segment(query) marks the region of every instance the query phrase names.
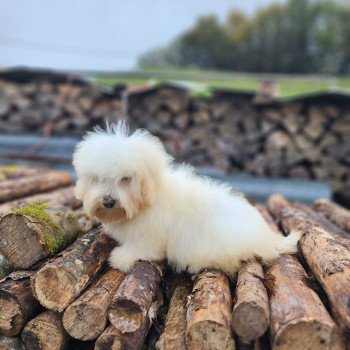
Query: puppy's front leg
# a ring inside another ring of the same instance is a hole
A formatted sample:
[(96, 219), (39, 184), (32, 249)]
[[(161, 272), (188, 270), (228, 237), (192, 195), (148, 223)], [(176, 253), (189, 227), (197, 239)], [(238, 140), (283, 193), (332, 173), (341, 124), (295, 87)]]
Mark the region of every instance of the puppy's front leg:
[(124, 272), (128, 272), (135, 262), (140, 259), (140, 257), (135, 250), (130, 247), (126, 245), (122, 245), (124, 246), (120, 246), (113, 249), (109, 257), (109, 263), (111, 267), (118, 269)]

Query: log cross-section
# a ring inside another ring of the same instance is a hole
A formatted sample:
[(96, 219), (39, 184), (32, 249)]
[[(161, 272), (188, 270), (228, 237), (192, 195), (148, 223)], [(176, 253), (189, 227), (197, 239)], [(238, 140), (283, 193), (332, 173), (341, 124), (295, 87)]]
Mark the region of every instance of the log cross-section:
[(32, 266), (39, 261), (55, 255), (73, 242), (77, 237), (80, 231), (80, 224), (72, 212), (64, 208), (49, 208), (48, 204), (40, 203), (34, 203), (25, 207), (14, 209), (0, 219), (0, 231), (1, 235), (0, 244), (0, 250), (5, 257), (15, 268), (22, 269), (26, 269)]
[(97, 338), (103, 331), (106, 327), (107, 323), (107, 309), (111, 302), (114, 295), (118, 289), (125, 276), (125, 274), (118, 270), (114, 269), (110, 269), (104, 274), (88, 289), (66, 309), (63, 318), (63, 324), (68, 333), (75, 338), (85, 341)]
[(41, 304), (47, 308), (58, 311), (62, 311), (79, 296), (96, 274), (102, 270), (111, 251), (115, 247), (116, 243), (113, 239), (105, 235), (102, 228), (98, 228), (81, 237), (59, 255), (46, 263), (37, 273), (32, 280), (34, 294)]
[(189, 300), (187, 312), (187, 320), (186, 343), (189, 350), (209, 349), (212, 350), (230, 350), (235, 349), (235, 345), (231, 330), (232, 308), (232, 301), (228, 276), (222, 272), (215, 270), (204, 270), (195, 277), (192, 294)]
[(128, 332), (134, 332), (141, 328), (147, 318), (153, 320), (154, 315), (150, 314), (149, 311), (152, 303), (160, 292), (160, 284), (164, 274), (164, 270), (162, 265), (155, 262), (144, 261), (140, 261), (135, 263), (134, 267), (127, 274), (118, 291), (115, 295), (109, 308), (108, 315), (110, 321), (112, 325), (123, 333)]

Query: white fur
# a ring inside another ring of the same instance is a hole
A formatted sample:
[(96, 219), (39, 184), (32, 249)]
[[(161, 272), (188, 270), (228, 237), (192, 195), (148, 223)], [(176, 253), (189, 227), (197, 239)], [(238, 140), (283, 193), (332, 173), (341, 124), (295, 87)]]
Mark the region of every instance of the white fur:
[[(229, 186), (195, 174), (193, 168), (183, 165), (175, 165), (159, 140), (145, 131), (139, 130), (129, 136), (124, 124), (119, 123), (105, 131), (99, 129), (89, 134), (78, 144), (73, 161), (78, 177), (76, 192), (78, 198), (82, 199), (87, 212), (100, 218), (109, 234), (122, 245), (113, 250), (109, 259), (111, 266), (127, 272), (138, 259), (153, 260), (167, 259), (176, 271), (187, 270), (193, 274), (207, 267), (219, 268), (231, 274), (237, 271), (241, 261), (259, 256), (266, 260), (276, 258), (280, 253), (295, 253), (298, 237), (297, 233), (292, 233), (287, 237), (279, 236), (271, 230), (257, 210), (242, 196), (233, 192)], [(101, 205), (104, 195), (113, 195), (117, 200), (117, 208), (107, 210)]]

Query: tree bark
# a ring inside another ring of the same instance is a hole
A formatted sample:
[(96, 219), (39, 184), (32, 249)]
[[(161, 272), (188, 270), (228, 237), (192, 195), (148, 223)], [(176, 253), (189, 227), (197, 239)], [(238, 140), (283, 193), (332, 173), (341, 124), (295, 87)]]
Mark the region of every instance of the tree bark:
[(10, 274), (13, 270), (14, 269), (10, 262), (0, 253), (0, 280), (4, 278)]
[(69, 336), (65, 330), (62, 324), (62, 319), (61, 315), (57, 312), (51, 310), (47, 310), (36, 317), (29, 322), (25, 327), (22, 333), (22, 338), (25, 344), (27, 350), (62, 350), (66, 349), (69, 340)]
[(333, 333), (336, 331), (336, 326), (316, 293), (308, 287), (308, 276), (296, 258), (290, 255), (282, 255), (274, 261), (268, 270), (266, 275), (271, 295), (270, 300), (270, 318), (271, 322), (270, 329), (273, 349), (279, 350), (300, 349), (328, 349), (330, 345)]
[(186, 323), (187, 301), (192, 289), (191, 284), (188, 278), (183, 276), (178, 282), (176, 279), (176, 286), (171, 297), (169, 309), (166, 318), (165, 326), (159, 340), (156, 344), (156, 349), (161, 350), (171, 350), (186, 349), (185, 333), (186, 331)]
[(313, 209), (318, 212), (324, 215), (328, 219), (345, 231), (350, 234), (350, 211), (333, 202), (329, 200), (324, 199), (320, 199), (313, 202)]
[(189, 350), (206, 349), (211, 350), (218, 349), (222, 350), (235, 349), (235, 343), (232, 335), (231, 326), (231, 320), (232, 300), (230, 292), (229, 278), (224, 273), (214, 270), (204, 270), (195, 277), (193, 291), (188, 304), (187, 317), (186, 343)]
[(46, 168), (38, 168), (15, 166), (8, 166), (4, 165), (6, 166), (0, 166), (0, 182), (3, 181), (21, 178), (34, 175), (48, 171), (48, 169)]
[(272, 195), (268, 201), (269, 209), (273, 214), (281, 223), (285, 231), (299, 231), (302, 235), (300, 242), (300, 249), (309, 266), (326, 293), (330, 303), (333, 315), (344, 331), (350, 329), (350, 252), (348, 242), (349, 241), (334, 237), (326, 228), (317, 225), (313, 225), (305, 214), (295, 208), (281, 196), (277, 195)]
[(25, 271), (21, 272), (15, 272), (10, 275), (0, 283), (0, 333), (7, 336), (14, 336), (20, 334), (26, 322), (38, 312), (41, 307), (34, 297), (30, 285), (30, 277), (34, 275), (35, 271)]
[(138, 261), (128, 273), (114, 297), (108, 311), (108, 316), (112, 325), (123, 333), (134, 332), (141, 328), (147, 318), (152, 322), (154, 316), (149, 311), (153, 301), (160, 292), (160, 284), (164, 274), (163, 266), (156, 262), (142, 261)]
[(1, 235), (0, 246), (0, 250), (5, 257), (15, 268), (22, 269), (27, 269), (39, 261), (55, 255), (73, 242), (77, 237), (80, 231), (80, 226), (78, 221), (72, 212), (63, 208), (49, 208), (48, 205), (36, 203), (22, 208), (17, 208), (10, 212), (0, 219), (0, 229)]
[(18, 337), (14, 337), (0, 336), (0, 350), (26, 350), (24, 346), (24, 344), (22, 340), (18, 335)]
[(32, 203), (46, 203), (52, 206), (61, 206), (68, 207), (72, 209), (77, 209), (82, 205), (81, 201), (75, 198), (74, 189), (73, 185), (68, 187), (60, 188), (56, 190), (50, 192), (32, 195), (15, 200), (7, 202), (1, 205), (0, 206), (0, 215), (6, 213), (6, 212), (16, 208), (26, 206)]
[(47, 262), (37, 273), (32, 281), (34, 294), (41, 304), (47, 308), (58, 311), (63, 311), (81, 293), (96, 274), (101, 271), (112, 249), (115, 247), (116, 243), (113, 239), (103, 233), (102, 228), (98, 228), (81, 237), (57, 257)]
[(262, 336), (267, 330), (269, 323), (269, 305), (267, 291), (263, 283), (264, 275), (261, 264), (256, 261), (249, 261), (243, 265), (238, 274), (237, 287), (236, 285), (235, 298), (236, 302), (233, 309), (233, 328), (242, 341), (243, 342), (248, 344)]
[(103, 331), (106, 327), (107, 323), (107, 309), (111, 302), (114, 295), (118, 289), (124, 278), (125, 274), (115, 269), (110, 269), (97, 280), (96, 283), (70, 305), (66, 310), (63, 317), (63, 324), (68, 333), (74, 338), (86, 341), (87, 340), (96, 339)]
[(39, 193), (51, 190), (60, 187), (66, 186), (71, 184), (72, 182), (71, 176), (66, 172), (51, 171), (46, 173), (30, 176), (27, 177), (0, 182), (0, 204), (14, 199), (23, 197), (31, 195), (35, 193)]
[(293, 203), (293, 206), (297, 209), (303, 212), (309, 216), (310, 220), (311, 220), (316, 223), (314, 224), (320, 225), (324, 227), (331, 233), (335, 235), (346, 239), (350, 239), (350, 235), (345, 231), (326, 218), (323, 214), (315, 211), (303, 203)]

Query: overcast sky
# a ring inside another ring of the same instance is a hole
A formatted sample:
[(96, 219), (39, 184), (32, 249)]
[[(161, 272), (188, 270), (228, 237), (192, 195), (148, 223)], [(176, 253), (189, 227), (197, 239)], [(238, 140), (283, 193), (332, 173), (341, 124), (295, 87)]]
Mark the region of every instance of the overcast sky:
[(273, 2), (283, 2), (283, 0), (250, 0), (244, 1), (222, 0), (62, 0), (58, 1), (48, 0), (0, 0), (0, 67), (23, 65), (37, 67), (46, 67), (62, 69), (97, 70), (123, 70), (135, 68), (138, 56), (151, 48), (164, 45), (179, 34), (193, 25), (197, 17), (209, 14), (214, 14), (224, 21), (229, 10), (235, 7), (251, 15), (258, 8)]

